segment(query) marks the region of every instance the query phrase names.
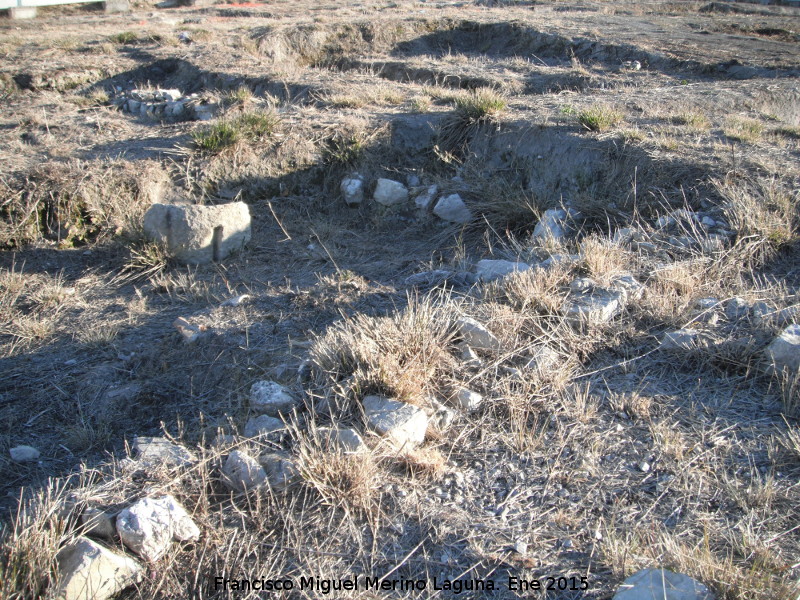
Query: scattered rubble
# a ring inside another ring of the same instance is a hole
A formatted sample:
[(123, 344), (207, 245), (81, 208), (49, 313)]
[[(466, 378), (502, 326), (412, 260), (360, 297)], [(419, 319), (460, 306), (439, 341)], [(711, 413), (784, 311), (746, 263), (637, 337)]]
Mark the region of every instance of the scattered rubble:
[(129, 91), (121, 93), (113, 99), (112, 103), (121, 110), (135, 115), (156, 120), (164, 119), (181, 120), (195, 120), (206, 121), (212, 119), (220, 109), (219, 104), (207, 102), (196, 94), (185, 96), (178, 89), (158, 89), (152, 90), (134, 89)]

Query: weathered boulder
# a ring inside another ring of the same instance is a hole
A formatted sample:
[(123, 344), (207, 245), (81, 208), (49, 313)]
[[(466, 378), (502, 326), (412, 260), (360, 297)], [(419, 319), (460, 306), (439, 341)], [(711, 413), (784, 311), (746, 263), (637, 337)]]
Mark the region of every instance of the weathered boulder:
[(488, 351), (498, 351), (502, 348), (499, 340), (484, 326), (474, 319), (467, 317), (461, 317), (456, 321), (456, 325), (465, 343), (473, 349)]
[(264, 486), (267, 479), (267, 474), (258, 461), (243, 451), (239, 450), (234, 450), (229, 455), (222, 469), (223, 479), (228, 486), (238, 491), (245, 492), (256, 490)]
[(483, 282), (489, 282), (506, 276), (512, 273), (526, 271), (531, 268), (529, 264), (522, 262), (518, 262), (503, 260), (495, 260), (486, 259), (479, 261), (476, 265), (476, 274)]
[(280, 419), (266, 415), (261, 415), (249, 419), (245, 425), (244, 430), (245, 437), (251, 438), (269, 434), (278, 431), (284, 430), (286, 427)]
[(131, 558), (114, 553), (103, 546), (85, 537), (80, 537), (60, 550), (57, 555), (58, 573), (53, 596), (59, 600), (106, 600), (141, 580), (142, 574), (141, 566)]
[(377, 181), (375, 190), (373, 194), (373, 199), (377, 202), (385, 206), (390, 206), (408, 201), (408, 189), (402, 183), (388, 179), (382, 178)]
[(155, 562), (165, 554), (173, 540), (181, 542), (199, 538), (200, 530), (182, 506), (169, 494), (158, 498), (143, 498), (117, 515), (116, 528), (122, 542), (134, 552), (150, 562)]
[(340, 190), (348, 206), (357, 206), (363, 202), (363, 181), (360, 175), (343, 179), (340, 185)]
[(422, 409), (403, 402), (377, 396), (366, 396), (363, 400), (363, 406), (369, 427), (382, 436), (390, 440), (397, 447), (412, 447), (421, 444), (424, 440), (428, 424), (428, 417)]
[(21, 445), (11, 448), (9, 451), (11, 458), (14, 462), (21, 463), (34, 462), (38, 460), (40, 456), (39, 450), (34, 447), (26, 445)]
[(273, 381), (262, 380), (256, 382), (251, 386), (250, 395), (250, 408), (255, 412), (268, 415), (274, 417), (278, 417), (282, 414), (289, 414), (297, 404), (296, 400), (285, 386)]
[(153, 467), (157, 466), (180, 467), (190, 465), (194, 459), (191, 453), (184, 447), (173, 443), (163, 437), (155, 437), (135, 436), (133, 444), (133, 448), (137, 453), (136, 458), (142, 466)]
[(685, 575), (672, 572), (665, 569), (651, 569), (641, 570), (625, 580), (618, 589), (612, 600), (714, 600), (713, 596), (707, 588), (695, 580)]
[(232, 203), (212, 206), (153, 204), (145, 214), (143, 223), (145, 234), (155, 241), (165, 244), (169, 252), (178, 260), (190, 264), (201, 264), (222, 260), (234, 252), (242, 249), (251, 238), (251, 220), (248, 206), (243, 202)]
[(778, 374), (790, 377), (794, 377), (800, 369), (800, 325), (796, 324), (789, 326), (776, 338), (769, 344), (765, 351), (766, 356), (770, 363), (769, 369)]
[(455, 223), (464, 224), (470, 222), (472, 218), (472, 213), (458, 194), (451, 194), (440, 198), (434, 207), (433, 211), (435, 215), (444, 220)]

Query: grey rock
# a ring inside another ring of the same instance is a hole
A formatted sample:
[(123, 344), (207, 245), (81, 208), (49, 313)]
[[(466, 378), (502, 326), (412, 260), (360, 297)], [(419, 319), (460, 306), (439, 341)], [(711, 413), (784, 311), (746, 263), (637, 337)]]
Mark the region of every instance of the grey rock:
[(273, 381), (262, 380), (256, 382), (251, 386), (250, 395), (250, 406), (253, 411), (274, 417), (278, 417), (282, 414), (289, 414), (297, 404), (296, 400), (290, 393), (286, 387)]
[(212, 206), (153, 204), (146, 212), (143, 225), (146, 235), (155, 241), (165, 244), (170, 253), (178, 260), (190, 264), (201, 264), (223, 260), (232, 253), (241, 250), (251, 238), (251, 220), (248, 206), (243, 202), (234, 202), (227, 204)]
[(622, 292), (600, 288), (595, 288), (589, 292), (572, 294), (564, 301), (563, 310), (566, 319), (576, 324), (583, 324), (596, 325), (608, 322), (624, 309), (625, 296)]
[(626, 274), (613, 278), (609, 286), (611, 290), (622, 292), (625, 297), (625, 303), (641, 299), (644, 293), (645, 286), (638, 281), (631, 275)]
[(549, 239), (558, 240), (563, 239), (567, 233), (565, 222), (567, 216), (567, 212), (561, 209), (549, 209), (544, 212), (540, 220), (534, 228), (533, 237), (543, 240)]
[(109, 540), (113, 539), (116, 530), (115, 529), (113, 515), (108, 513), (97, 507), (87, 507), (81, 515), (80, 520), (81, 525), (86, 534), (97, 537)]
[(625, 580), (618, 589), (612, 600), (714, 600), (713, 596), (707, 588), (695, 580), (685, 575), (672, 572), (665, 569), (651, 569), (641, 570)]
[(433, 210), (434, 214), (443, 220), (455, 223), (462, 224), (470, 222), (472, 218), (472, 213), (458, 194), (450, 194), (452, 195), (443, 196), (438, 200)]
[(703, 298), (697, 300), (695, 304), (696, 308), (703, 310), (706, 310), (716, 308), (721, 302), (716, 298)]
[(194, 460), (192, 454), (184, 447), (173, 443), (163, 437), (153, 437), (135, 436), (133, 444), (133, 449), (138, 453), (136, 457), (140, 464), (150, 467), (153, 467), (161, 465), (171, 467), (181, 467), (190, 465)]
[(429, 424), (435, 428), (438, 432), (443, 432), (451, 426), (456, 417), (456, 413), (441, 403), (434, 399), (430, 399), (429, 406), (426, 410), (426, 413), (429, 417)]
[[(753, 308), (753, 313), (757, 320), (771, 324), (784, 327), (795, 321), (800, 313), (800, 306), (794, 305), (778, 310), (771, 311), (768, 306), (765, 311), (762, 305), (757, 312), (755, 305)], [(758, 303), (763, 305), (766, 303)]]
[(158, 498), (145, 498), (125, 509), (117, 516), (116, 528), (122, 542), (136, 554), (151, 562), (155, 562), (167, 552), (173, 540), (181, 542), (199, 538), (200, 530), (182, 506), (169, 494)]
[(34, 447), (26, 445), (21, 445), (11, 448), (9, 451), (11, 458), (14, 462), (21, 463), (34, 462), (38, 460), (40, 456), (39, 450)]
[(495, 260), (486, 259), (479, 261), (476, 265), (476, 274), (483, 282), (489, 282), (506, 276), (512, 273), (526, 271), (531, 268), (529, 264), (522, 262), (516, 262), (504, 260)]
[(415, 201), (415, 205), (421, 210), (428, 211), (438, 193), (438, 186), (434, 185), (431, 185), (424, 191), (416, 196)]
[(459, 345), (461, 359), (464, 361), (465, 366), (475, 368), (479, 368), (483, 366), (482, 360), (468, 344), (463, 343)]
[(320, 427), (316, 429), (316, 437), (325, 449), (336, 452), (349, 453), (355, 453), (367, 450), (367, 447), (362, 438), (353, 428), (327, 427)]
[(373, 194), (373, 199), (377, 202), (385, 206), (390, 206), (408, 201), (408, 189), (402, 183), (388, 179), (382, 178), (377, 181), (375, 190)]
[(268, 415), (261, 415), (249, 419), (245, 425), (244, 432), (245, 437), (251, 438), (269, 434), (278, 431), (284, 430), (286, 427), (282, 421)]
[(459, 388), (454, 395), (454, 401), (458, 407), (466, 411), (472, 411), (477, 409), (483, 401), (483, 396), (480, 394), (466, 388)]
[(424, 440), (428, 424), (428, 417), (422, 409), (399, 401), (377, 396), (367, 396), (362, 400), (365, 414), (369, 427), (398, 447), (413, 447), (421, 444)]
[(535, 347), (532, 351), (532, 355), (525, 366), (526, 369), (535, 370), (541, 374), (548, 371), (555, 366), (562, 362), (562, 357), (558, 352), (546, 345), (541, 345)]
[(580, 259), (579, 255), (554, 254), (549, 257), (540, 263), (541, 268), (548, 269), (557, 266), (562, 266), (569, 267)]
[(501, 345), (498, 339), (484, 326), (474, 319), (467, 317), (461, 317), (456, 321), (456, 325), (461, 336), (466, 344), (475, 349), (495, 352), (501, 350)]
[(702, 225), (710, 229), (716, 226), (716, 222), (711, 218), (708, 216), (703, 216), (701, 220)]
[(85, 537), (80, 537), (60, 550), (57, 555), (58, 575), (52, 594), (58, 600), (107, 600), (142, 579), (142, 567), (130, 557), (120, 555)]
[(742, 298), (736, 297), (731, 299), (726, 303), (725, 310), (725, 315), (729, 321), (736, 321), (744, 318), (748, 316), (750, 311), (750, 306), (748, 302)]
[(800, 368), (800, 325), (795, 324), (786, 327), (782, 333), (769, 344), (765, 351), (766, 356), (770, 363), (770, 371), (775, 372), (779, 375), (784, 376), (794, 377)]
[(665, 334), (660, 344), (660, 348), (666, 350), (691, 350), (697, 348), (700, 340), (700, 333), (693, 329), (685, 328), (678, 330), (665, 333)]
[(572, 292), (589, 292), (594, 289), (598, 285), (595, 281), (590, 278), (577, 278), (570, 283), (569, 287)]
[(276, 491), (285, 491), (293, 485), (302, 480), (301, 472), (295, 462), (291, 459), (287, 453), (281, 452), (262, 454), (257, 460), (266, 473), (267, 481), (272, 489)]
[(196, 323), (192, 323), (189, 318), (181, 317), (177, 317), (172, 325), (177, 329), (186, 344), (191, 344), (197, 341), (210, 332), (202, 326)]
[(364, 198), (363, 185), (363, 181), (360, 176), (356, 176), (343, 179), (340, 185), (341, 192), (348, 206), (356, 206), (362, 203)]
[(258, 461), (243, 451), (239, 450), (234, 450), (229, 455), (222, 469), (225, 483), (237, 491), (246, 492), (256, 490), (264, 486), (267, 480), (267, 474)]
[(405, 279), (405, 284), (411, 286), (433, 286), (438, 285), (448, 280), (454, 273), (453, 271), (438, 269), (414, 274)]

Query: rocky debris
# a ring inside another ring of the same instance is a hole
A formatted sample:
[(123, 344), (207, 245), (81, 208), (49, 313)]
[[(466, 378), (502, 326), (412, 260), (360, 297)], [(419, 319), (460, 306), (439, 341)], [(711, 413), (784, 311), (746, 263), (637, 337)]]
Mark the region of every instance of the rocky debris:
[(621, 68), (624, 70), (636, 71), (640, 71), (642, 67), (640, 61), (636, 60), (626, 60), (621, 63)]
[(438, 193), (438, 186), (434, 185), (431, 185), (424, 191), (416, 196), (415, 201), (416, 207), (421, 210), (428, 211)]
[(495, 352), (501, 350), (501, 345), (498, 339), (484, 326), (474, 319), (469, 317), (461, 317), (456, 322), (456, 326), (465, 343), (473, 349)]
[(364, 194), (363, 188), (364, 184), (363, 179), (358, 175), (343, 179), (340, 185), (340, 190), (348, 206), (357, 206), (363, 202)]
[(399, 182), (390, 179), (380, 178), (377, 182), (373, 195), (373, 199), (380, 204), (386, 206), (390, 206), (406, 202), (409, 196), (407, 187)]
[(89, 535), (109, 540), (113, 539), (115, 535), (114, 515), (108, 513), (97, 507), (87, 507), (80, 516), (80, 523), (87, 535)]
[(540, 220), (534, 228), (533, 237), (542, 240), (552, 239), (553, 240), (560, 240), (566, 237), (567, 233), (567, 218), (573, 215), (573, 211), (568, 212), (562, 209), (549, 209), (544, 212)]
[(725, 315), (728, 320), (733, 321), (737, 321), (747, 317), (750, 312), (750, 304), (745, 299), (738, 297), (734, 297), (727, 302), (725, 306)]
[(181, 505), (170, 494), (157, 498), (145, 498), (120, 512), (116, 520), (116, 528), (122, 542), (134, 552), (150, 562), (155, 562), (164, 555), (173, 541), (183, 542), (198, 538), (201, 531)]
[(472, 411), (477, 409), (481, 404), (483, 400), (483, 395), (465, 388), (460, 388), (455, 392), (454, 399), (455, 404), (460, 408), (466, 411)]
[(483, 282), (489, 282), (506, 276), (512, 273), (526, 271), (531, 268), (529, 264), (522, 262), (516, 262), (504, 260), (493, 260), (486, 259), (479, 261), (476, 265), (476, 274)]
[(651, 568), (639, 571), (624, 581), (618, 589), (612, 600), (714, 600), (714, 597), (706, 587), (695, 580), (685, 575), (672, 572), (665, 569), (655, 569)]
[(157, 466), (182, 467), (190, 465), (194, 460), (192, 454), (184, 447), (173, 443), (164, 437), (152, 437), (136, 436), (134, 439), (133, 448), (136, 452), (138, 462), (144, 466), (153, 467)]
[(786, 327), (782, 333), (769, 344), (765, 351), (766, 356), (770, 363), (769, 370), (783, 376), (794, 377), (800, 369), (800, 325), (795, 324)]
[(297, 404), (296, 400), (285, 386), (273, 381), (260, 380), (256, 382), (251, 386), (250, 395), (250, 408), (255, 412), (268, 415), (276, 418), (283, 414), (290, 414), (292, 410)]
[(168, 118), (175, 120), (209, 120), (215, 116), (219, 109), (219, 105), (207, 102), (196, 94), (185, 96), (178, 89), (165, 89), (147, 90), (136, 89), (121, 93), (111, 102), (121, 110), (134, 115), (158, 120)]
[(172, 325), (177, 329), (186, 344), (190, 344), (195, 342), (201, 338), (208, 331), (204, 326), (192, 323), (186, 317), (179, 317), (174, 320)]
[(286, 429), (285, 424), (280, 420), (274, 417), (267, 415), (261, 415), (249, 419), (245, 425), (243, 432), (245, 437), (250, 438), (266, 435)]
[(413, 447), (421, 444), (424, 440), (428, 424), (428, 417), (422, 409), (396, 400), (375, 396), (366, 396), (363, 400), (363, 405), (367, 422), (370, 428), (389, 440), (398, 447)]
[(698, 347), (700, 340), (700, 332), (693, 329), (686, 328), (666, 333), (660, 343), (660, 348), (666, 350), (692, 350)]
[(450, 194), (452, 195), (443, 196), (439, 199), (433, 209), (433, 213), (440, 218), (446, 221), (460, 224), (464, 224), (470, 222), (472, 218), (472, 213), (458, 194)]
[(702, 310), (708, 310), (716, 308), (720, 305), (720, 301), (716, 298), (704, 298), (698, 299), (695, 303), (695, 308)]
[(223, 479), (225, 483), (234, 489), (241, 492), (254, 491), (264, 486), (267, 480), (267, 474), (258, 461), (242, 450), (233, 450), (228, 456), (222, 469)]
[(285, 491), (293, 485), (301, 481), (302, 477), (299, 469), (295, 462), (284, 452), (263, 453), (257, 460), (266, 473), (267, 481), (271, 488), (276, 491)]
[(580, 293), (590, 292), (598, 285), (592, 278), (583, 278), (578, 278), (574, 280), (569, 284), (569, 288), (571, 292)]
[(347, 453), (354, 453), (367, 450), (367, 447), (362, 438), (353, 428), (329, 427), (318, 427), (315, 433), (316, 437), (320, 442), (323, 448), (329, 451)]
[(546, 345), (539, 345), (534, 348), (531, 353), (531, 357), (526, 364), (525, 369), (534, 370), (540, 373), (546, 372), (561, 362), (562, 358), (558, 352)]
[(623, 293), (625, 297), (625, 303), (641, 299), (644, 293), (645, 286), (638, 281), (631, 275), (626, 274), (613, 278), (609, 285), (609, 288)]
[(57, 555), (58, 575), (53, 592), (53, 597), (59, 600), (105, 600), (112, 597), (126, 588), (140, 581), (142, 576), (141, 566), (131, 558), (120, 555), (85, 537), (80, 537), (60, 550)]
[(563, 312), (566, 318), (576, 324), (583, 324), (596, 325), (608, 322), (623, 310), (625, 302), (625, 296), (623, 292), (597, 287), (584, 291), (570, 294), (565, 300), (563, 306)]
[(14, 462), (21, 463), (35, 462), (40, 458), (40, 451), (34, 447), (26, 445), (21, 445), (11, 448), (9, 451), (11, 458)]
[(248, 205), (242, 202), (231, 203), (211, 206), (154, 204), (148, 209), (144, 217), (144, 232), (154, 241), (165, 244), (169, 252), (177, 259), (188, 264), (202, 264), (223, 260), (232, 253), (241, 250), (251, 238), (251, 220)]
[[(103, 401), (106, 403), (113, 403), (118, 406), (126, 403), (134, 402), (142, 391), (142, 386), (134, 382), (122, 385), (113, 385), (107, 389), (103, 395)], [(130, 356), (131, 359), (134, 355), (133, 353)], [(128, 358), (121, 355), (122, 358)]]
[(771, 308), (764, 302), (759, 302), (754, 304), (751, 310), (756, 322), (769, 324), (781, 327), (785, 327), (795, 321), (800, 313), (800, 306), (796, 305), (777, 310)]

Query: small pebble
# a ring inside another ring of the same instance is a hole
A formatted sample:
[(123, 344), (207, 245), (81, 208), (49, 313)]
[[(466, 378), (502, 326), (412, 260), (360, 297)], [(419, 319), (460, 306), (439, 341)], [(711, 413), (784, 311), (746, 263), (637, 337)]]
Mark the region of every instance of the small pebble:
[(643, 461), (638, 465), (640, 470), (644, 473), (646, 473), (650, 471), (651, 470), (651, 466), (648, 462), (644, 461)]
[(562, 541), (562, 547), (566, 549), (569, 549), (574, 547), (574, 542), (570, 539), (567, 538)]
[(518, 553), (519, 554), (524, 555), (526, 554), (528, 549), (528, 545), (526, 542), (522, 541), (516, 541), (514, 545), (514, 551)]

